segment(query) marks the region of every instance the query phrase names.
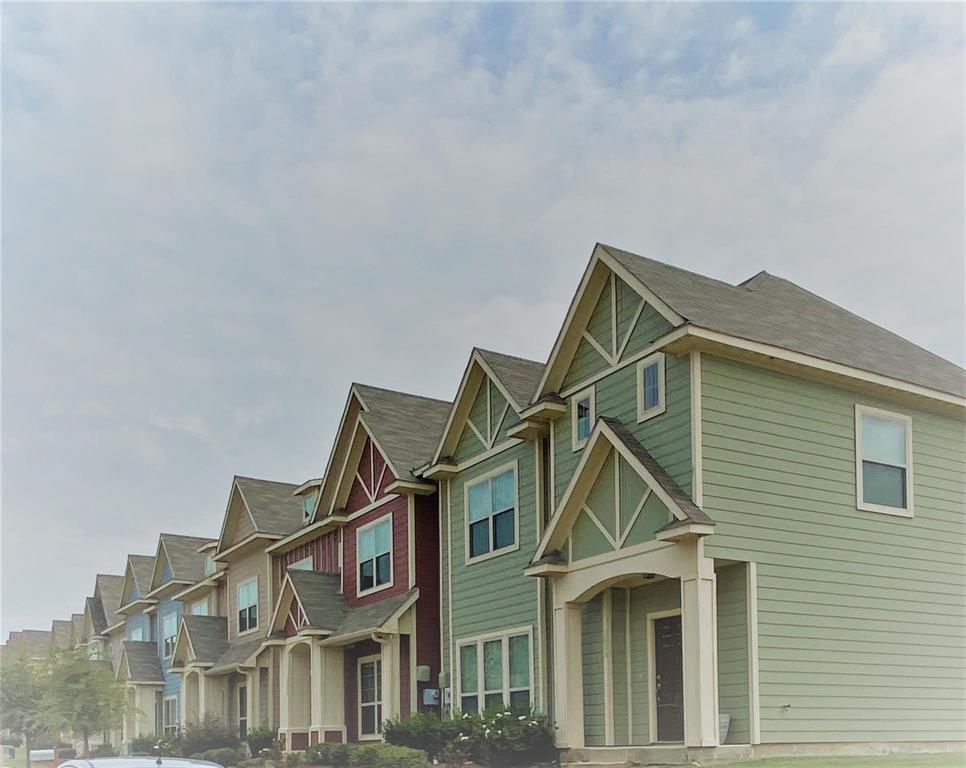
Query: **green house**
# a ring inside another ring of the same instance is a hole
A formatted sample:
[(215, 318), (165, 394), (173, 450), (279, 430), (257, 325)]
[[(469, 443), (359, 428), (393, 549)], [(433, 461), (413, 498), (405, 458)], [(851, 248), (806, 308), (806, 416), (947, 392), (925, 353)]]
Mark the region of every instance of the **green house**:
[(668, 748), (687, 760), (729, 750), (753, 753), (805, 744), (818, 751), (836, 745), (915, 747), (962, 741), (964, 716), (964, 480), (964, 370), (783, 279), (763, 272), (736, 286), (599, 244), (591, 257), (546, 366), (474, 350), (433, 465), (424, 471), (440, 485), (443, 678), (454, 710), (529, 704), (554, 716), (560, 745), (576, 753), (589, 748)]

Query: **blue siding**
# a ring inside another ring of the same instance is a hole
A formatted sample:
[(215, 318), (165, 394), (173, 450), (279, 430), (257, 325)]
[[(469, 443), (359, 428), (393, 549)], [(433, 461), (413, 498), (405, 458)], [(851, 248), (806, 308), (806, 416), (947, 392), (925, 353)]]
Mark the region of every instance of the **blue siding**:
[(139, 628), (143, 628), (143, 639), (147, 641), (152, 639), (150, 616), (141, 613), (128, 617), (126, 628), (126, 639), (130, 639), (133, 631), (135, 631)]
[(164, 599), (158, 604), (156, 628), (156, 637), (158, 652), (165, 678), (165, 685), (163, 691), (163, 697), (178, 696), (178, 706), (180, 712), (180, 691), (181, 675), (169, 671), (171, 660), (163, 657), (163, 618), (170, 613), (175, 613), (177, 623), (180, 624), (182, 609), (181, 602)]

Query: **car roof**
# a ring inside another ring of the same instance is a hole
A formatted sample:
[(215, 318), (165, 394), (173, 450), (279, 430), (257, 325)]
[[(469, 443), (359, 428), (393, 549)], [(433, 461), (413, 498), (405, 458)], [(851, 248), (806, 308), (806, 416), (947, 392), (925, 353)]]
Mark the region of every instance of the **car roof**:
[(198, 768), (205, 766), (214, 766), (222, 768), (219, 764), (208, 761), (164, 756), (160, 758), (148, 756), (135, 756), (131, 757), (82, 759), (72, 759), (61, 763), (61, 768), (118, 768), (159, 768), (187, 768), (191, 766)]

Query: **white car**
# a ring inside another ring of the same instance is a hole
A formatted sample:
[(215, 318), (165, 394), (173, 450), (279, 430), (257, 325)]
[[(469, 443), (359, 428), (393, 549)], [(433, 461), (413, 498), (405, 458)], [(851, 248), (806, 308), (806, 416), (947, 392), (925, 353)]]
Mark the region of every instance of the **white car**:
[(60, 768), (225, 768), (217, 763), (201, 760), (172, 757), (165, 757), (134, 756), (130, 757), (83, 759), (70, 759), (60, 764)]

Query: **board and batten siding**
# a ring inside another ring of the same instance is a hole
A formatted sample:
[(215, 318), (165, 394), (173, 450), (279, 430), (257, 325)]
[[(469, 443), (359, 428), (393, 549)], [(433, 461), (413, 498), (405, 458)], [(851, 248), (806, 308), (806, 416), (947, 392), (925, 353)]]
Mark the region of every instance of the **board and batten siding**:
[[(713, 557), (757, 562), (758, 626), (761, 736), (764, 743), (797, 742), (962, 740), (964, 716), (964, 576), (965, 447), (963, 421), (794, 377), (702, 355), (703, 506), (716, 523), (716, 532), (706, 540), (706, 553)], [(856, 509), (855, 405), (859, 403), (905, 414), (912, 418), (914, 518), (905, 518)]]
[[(637, 422), (636, 364), (629, 364), (607, 375), (595, 383), (595, 414), (597, 418), (608, 416), (620, 420), (686, 493), (691, 491), (691, 474), (690, 374), (688, 357), (666, 356), (666, 411), (641, 423)], [(554, 475), (555, 509), (570, 481), (582, 455), (582, 450), (572, 451), (571, 411), (568, 406), (567, 412), (554, 423)]]
[[(532, 702), (541, 706), (537, 580), (523, 574), (537, 546), (537, 526), (536, 451), (533, 442), (520, 442), (455, 475), (446, 484), (449, 489), (449, 514), (443, 525), (444, 540), (442, 585), (444, 598), (443, 623), (443, 662), (450, 675), (455, 707), (458, 690), (457, 668), (450, 669), (452, 652), (452, 665), (458, 665), (458, 644), (464, 639), (511, 629), (532, 628)], [(466, 564), (466, 524), (464, 514), (464, 488), (481, 476), (513, 462), (517, 465), (517, 511), (519, 527), (519, 548), (472, 564)], [(452, 637), (449, 625), (452, 619)]]

